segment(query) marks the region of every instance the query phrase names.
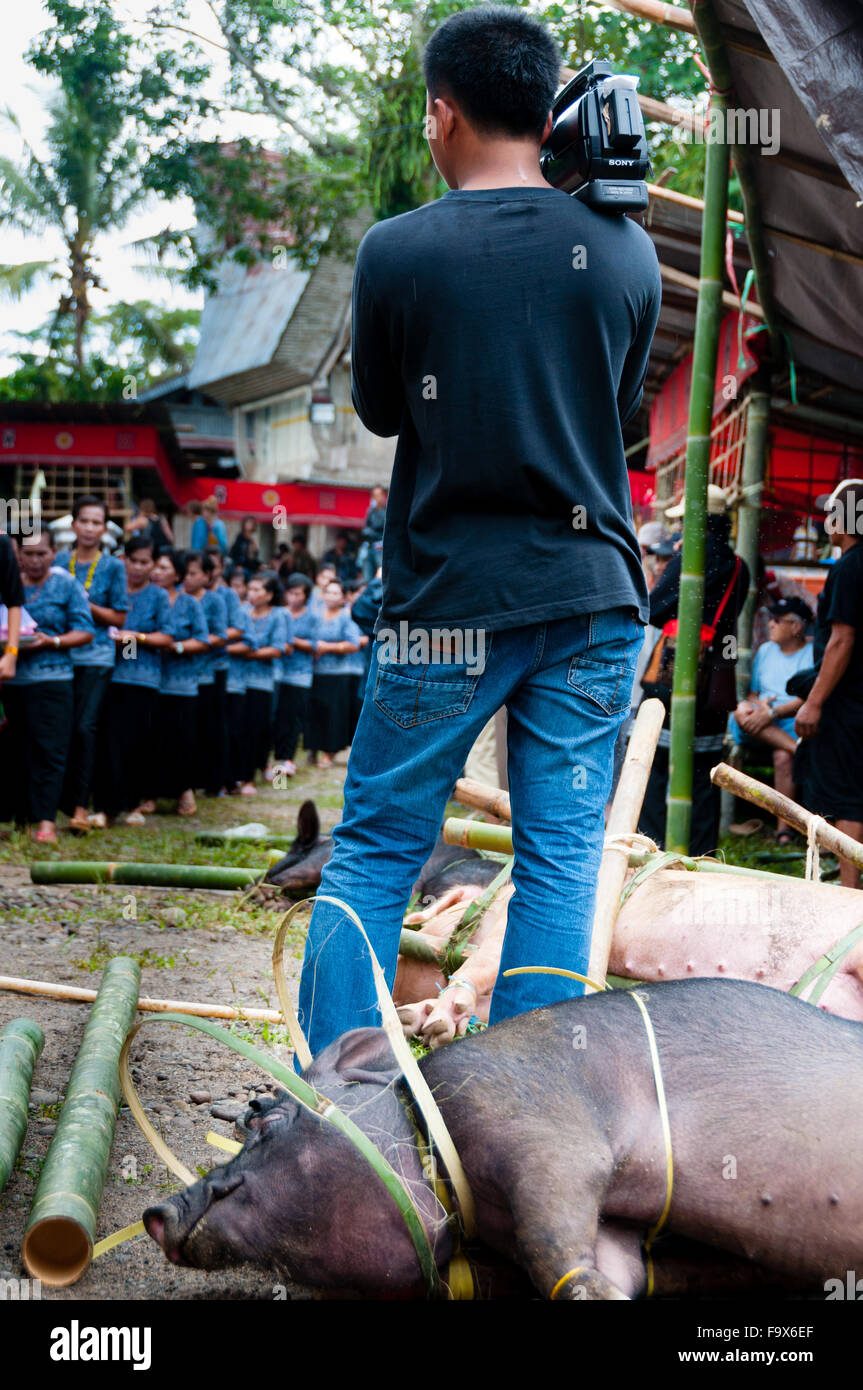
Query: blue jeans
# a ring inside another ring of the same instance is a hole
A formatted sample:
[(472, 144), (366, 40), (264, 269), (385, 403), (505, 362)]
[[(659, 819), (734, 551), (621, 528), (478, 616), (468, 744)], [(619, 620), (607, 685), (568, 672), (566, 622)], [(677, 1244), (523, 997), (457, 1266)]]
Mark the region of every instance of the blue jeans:
[[(447, 800), (475, 739), (490, 717), (505, 704), (508, 711), (508, 768), (515, 862), (502, 959), (491, 1008), (490, 1023), (584, 991), (581, 985), (562, 976), (538, 975), (502, 979), (504, 970), (517, 965), (556, 965), (584, 973), (588, 965), (596, 880), (603, 842), (603, 812), (611, 782), (615, 738), (630, 709), (634, 672), (644, 630), (634, 608), (619, 609), (485, 633), (485, 664), (434, 662), (423, 665), (395, 659), (375, 639), (364, 701), (349, 760), (342, 822), (334, 829), (334, 853), (323, 871), (319, 893), (342, 898), (359, 915), (392, 989), (403, 916), (413, 885), (437, 841)], [(380, 1018), (365, 942), (336, 906), (318, 901), (311, 917), (300, 987), (300, 1017), (314, 1055), (343, 1032), (359, 1026), (379, 1026)]]

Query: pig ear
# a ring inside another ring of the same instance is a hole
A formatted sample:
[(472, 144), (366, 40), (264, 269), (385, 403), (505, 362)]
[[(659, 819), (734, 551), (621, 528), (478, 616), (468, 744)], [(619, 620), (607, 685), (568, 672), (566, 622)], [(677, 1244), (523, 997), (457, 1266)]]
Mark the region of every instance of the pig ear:
[(320, 831), (320, 825), (318, 813), (315, 804), (312, 800), (307, 800), (301, 805), (298, 815), (298, 839), (304, 843), (313, 843), (318, 839)]
[(343, 1081), (388, 1085), (400, 1075), (401, 1069), (396, 1060), (384, 1029), (368, 1027), (354, 1030), (344, 1035), (326, 1049), (315, 1062), (315, 1069), (320, 1066), (331, 1074), (335, 1072)]

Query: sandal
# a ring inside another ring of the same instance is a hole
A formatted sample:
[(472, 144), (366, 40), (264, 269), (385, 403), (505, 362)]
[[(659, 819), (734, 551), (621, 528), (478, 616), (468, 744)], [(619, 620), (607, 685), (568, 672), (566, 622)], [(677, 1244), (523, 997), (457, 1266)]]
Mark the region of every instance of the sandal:
[(141, 826), (146, 824), (145, 816), (141, 812), (136, 810), (127, 814), (124, 820), (125, 826)]
[(76, 833), (87, 833), (91, 828), (89, 815), (85, 814), (83, 817), (75, 816), (70, 818), (67, 829)]
[(46, 830), (40, 829), (35, 832), (35, 843), (55, 845), (59, 844), (54, 830)]

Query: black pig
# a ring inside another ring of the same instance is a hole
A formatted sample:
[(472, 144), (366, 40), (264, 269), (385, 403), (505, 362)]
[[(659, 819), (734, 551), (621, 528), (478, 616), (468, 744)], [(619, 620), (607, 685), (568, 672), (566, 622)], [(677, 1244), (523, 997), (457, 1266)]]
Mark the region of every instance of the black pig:
[[(863, 1268), (863, 1111), (852, 1099), (863, 1091), (863, 1025), (826, 1014), (792, 996), (744, 981), (697, 979), (659, 984), (642, 991), (655, 1029), (667, 1097), (674, 1158), (674, 1185), (667, 1232), (753, 1262), (781, 1284), (823, 1287), (824, 1280)], [(645, 1288), (640, 1238), (664, 1207), (667, 1165), (645, 1027), (639, 1008), (623, 990), (538, 1008), (429, 1055), (419, 1063), (444, 1115), (476, 1199), (479, 1241), (527, 1274), (538, 1294), (548, 1297), (566, 1271), (579, 1270), (557, 1293), (565, 1299), (633, 1297)], [(208, 1270), (247, 1259), (277, 1267), (299, 1283), (323, 1289), (422, 1295), (424, 1288), (412, 1242), (395, 1204), (348, 1139), (286, 1094), (248, 1114), (249, 1138), (240, 1154), (186, 1191), (143, 1214), (147, 1229), (174, 1262)], [(408, 1094), (382, 1030), (352, 1030), (322, 1052), (305, 1075), (312, 1084), (349, 1112), (403, 1176), (421, 1212), (440, 1267), (452, 1252), (452, 1238), (423, 1170), (405, 1105)]]
[[(279, 888), (288, 896), (299, 899), (314, 894), (320, 885), (322, 869), (331, 856), (333, 845), (332, 836), (320, 834), (319, 816), (314, 801), (308, 800), (301, 805), (298, 815), (298, 834), (284, 857), (271, 867), (264, 881)], [(499, 862), (484, 857), (472, 849), (448, 845), (439, 838), (431, 855), (421, 871), (411, 893), (419, 893), (420, 901), (427, 903), (441, 896), (446, 889), (458, 885), (473, 885), (484, 887), (491, 883), (500, 869)]]

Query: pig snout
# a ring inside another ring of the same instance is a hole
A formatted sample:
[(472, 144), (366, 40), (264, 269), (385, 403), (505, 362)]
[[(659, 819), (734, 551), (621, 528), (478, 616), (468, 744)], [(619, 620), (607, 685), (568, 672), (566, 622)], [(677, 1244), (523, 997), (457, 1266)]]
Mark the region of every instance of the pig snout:
[(233, 1220), (221, 1229), (219, 1204), (242, 1187), (246, 1177), (243, 1172), (224, 1173), (216, 1171), (170, 1200), (145, 1210), (142, 1218), (146, 1231), (173, 1263), (206, 1269), (212, 1269), (237, 1262), (240, 1257)]

